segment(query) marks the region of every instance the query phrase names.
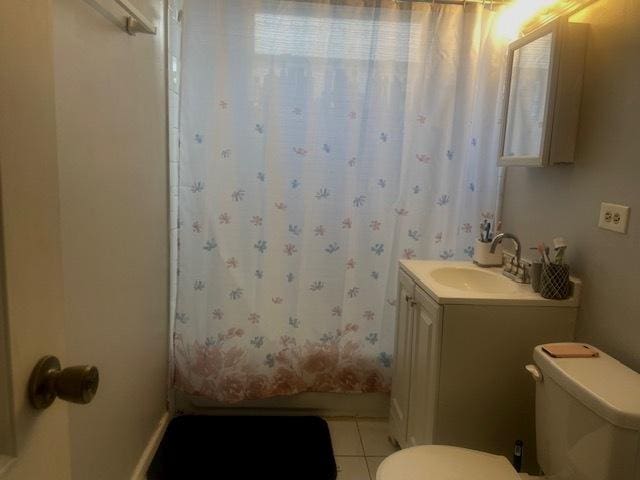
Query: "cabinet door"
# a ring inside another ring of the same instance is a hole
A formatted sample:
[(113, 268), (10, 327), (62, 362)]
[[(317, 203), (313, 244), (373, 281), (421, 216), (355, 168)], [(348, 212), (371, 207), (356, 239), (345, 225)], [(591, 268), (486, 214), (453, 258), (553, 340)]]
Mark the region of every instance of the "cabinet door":
[(415, 303), (413, 307), (412, 347), (410, 383), (409, 409), (407, 433), (407, 442), (409, 446), (434, 443), (435, 437), (435, 426), (439, 381), (442, 307), (435, 302), (424, 292), (419, 288), (415, 289)]
[(390, 435), (403, 447), (407, 446), (407, 417), (409, 402), (411, 355), (411, 332), (413, 313), (413, 299), (414, 285), (413, 280), (401, 270), (399, 270), (398, 279), (398, 292), (396, 316), (396, 328), (394, 358), (394, 369), (392, 379), (392, 385), (390, 401)]

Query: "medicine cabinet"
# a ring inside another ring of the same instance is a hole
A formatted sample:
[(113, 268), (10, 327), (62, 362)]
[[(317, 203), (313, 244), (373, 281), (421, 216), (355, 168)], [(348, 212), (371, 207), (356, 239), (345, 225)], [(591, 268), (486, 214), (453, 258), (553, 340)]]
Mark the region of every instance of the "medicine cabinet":
[(564, 16), (509, 44), (499, 159), (499, 166), (529, 166), (536, 167), (573, 162), (581, 99), (584, 61), (588, 25), (572, 23)]

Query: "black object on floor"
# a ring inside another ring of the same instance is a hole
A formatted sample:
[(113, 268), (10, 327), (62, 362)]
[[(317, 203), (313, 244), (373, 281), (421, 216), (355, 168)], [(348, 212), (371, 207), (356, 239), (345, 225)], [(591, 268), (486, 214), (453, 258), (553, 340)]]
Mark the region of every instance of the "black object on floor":
[(336, 480), (337, 470), (327, 423), (321, 417), (275, 416), (193, 416), (177, 416), (170, 423), (147, 473), (147, 480), (243, 480), (247, 479), (308, 480)]

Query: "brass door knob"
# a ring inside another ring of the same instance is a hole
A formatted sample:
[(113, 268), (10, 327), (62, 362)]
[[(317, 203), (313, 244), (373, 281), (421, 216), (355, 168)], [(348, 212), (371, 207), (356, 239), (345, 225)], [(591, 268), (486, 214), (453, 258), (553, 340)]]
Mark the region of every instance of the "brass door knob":
[(73, 403), (86, 404), (90, 402), (96, 394), (99, 383), (99, 375), (97, 367), (86, 365), (68, 367), (62, 370), (59, 360), (54, 356), (45, 356), (39, 360), (32, 372), (29, 382), (28, 390), (30, 402), (35, 409), (43, 409), (49, 407), (57, 397)]

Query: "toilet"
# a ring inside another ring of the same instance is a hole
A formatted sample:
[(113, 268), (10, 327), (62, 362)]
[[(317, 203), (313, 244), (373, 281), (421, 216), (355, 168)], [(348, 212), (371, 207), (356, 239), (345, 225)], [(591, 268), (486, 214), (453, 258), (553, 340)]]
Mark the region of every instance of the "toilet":
[(544, 478), (559, 480), (640, 480), (640, 375), (598, 349), (592, 347), (600, 356), (591, 358), (554, 358), (547, 354), (540, 345), (533, 352), (534, 365), (526, 366), (536, 382), (536, 430), (538, 462), (544, 473), (544, 477), (535, 477), (517, 473), (506, 457), (458, 447), (439, 445), (416, 446), (399, 451), (386, 458), (377, 469), (376, 480), (521, 480), (525, 478)]

